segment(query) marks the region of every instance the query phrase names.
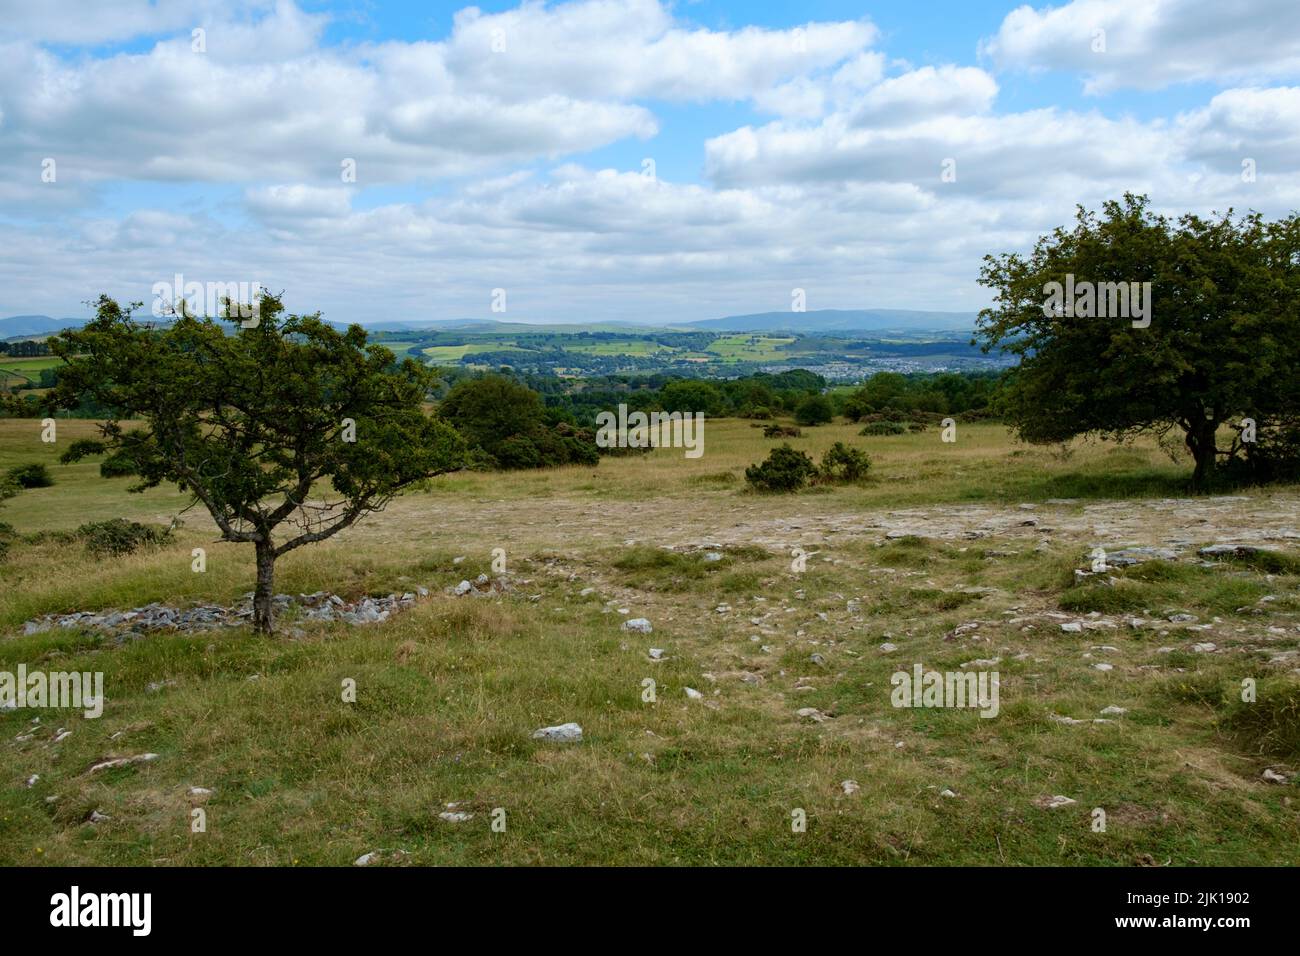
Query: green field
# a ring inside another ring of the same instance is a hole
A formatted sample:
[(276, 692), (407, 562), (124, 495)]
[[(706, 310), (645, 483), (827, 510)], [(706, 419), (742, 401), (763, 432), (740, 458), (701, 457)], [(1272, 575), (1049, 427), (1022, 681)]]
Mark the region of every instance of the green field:
[[(403, 850), (405, 864), (927, 864), (1294, 865), (1300, 838), (1297, 731), (1300, 570), (1295, 540), (1300, 488), (1270, 487), (1223, 498), (1187, 496), (1188, 467), (1152, 446), (1080, 445), (1071, 453), (1014, 444), (998, 424), (961, 425), (954, 445), (934, 432), (864, 439), (846, 422), (807, 430), (791, 443), (816, 455), (838, 439), (868, 450), (874, 461), (867, 483), (773, 497), (745, 493), (741, 473), (773, 445), (746, 421), (708, 421), (703, 458), (670, 449), (551, 471), (447, 475), (328, 542), (291, 553), (278, 566), (278, 589), (289, 594), (329, 589), (349, 598), (428, 586), (432, 595), (384, 624), (354, 627), (284, 619), (275, 638), (241, 629), (151, 636), (124, 644), (77, 627), (24, 636), (23, 621), (50, 612), (236, 600), (253, 582), (251, 548), (219, 542), (204, 514), (189, 511), (172, 544), (107, 561), (45, 533), (116, 515), (165, 525), (186, 502), (165, 488), (130, 496), (127, 479), (99, 479), (94, 464), (57, 465), (64, 444), (92, 433), (91, 423), (60, 419), (57, 444), (42, 444), (38, 421), (0, 420), (0, 467), (46, 461), (57, 482), (0, 505), (18, 535), (0, 566), (0, 665), (104, 671), (106, 706), (98, 721), (70, 712), (0, 713), (0, 864), (348, 864), (370, 850)], [(1000, 672), (1000, 713), (891, 707), (891, 675), (919, 663), (941, 671), (992, 667)], [(1183, 541), (1179, 558), (1137, 565), (1081, 585), (1072, 580), (1094, 547)], [(443, 590), (489, 568), (493, 548), (505, 549), (510, 594), (456, 599)], [(1220, 540), (1257, 540), (1278, 552), (1270, 561), (1198, 561), (1195, 546)], [(531, 739), (535, 727), (578, 721), (585, 739), (569, 746)], [(156, 761), (91, 774), (96, 761), (148, 752)], [(627, 617), (648, 617), (653, 635), (621, 630)], [(458, 824), (438, 817), (451, 802), (475, 816)], [(1258, 680), (1258, 703), (1240, 701), (1242, 678)], [(190, 832), (190, 810), (205, 807), (207, 833)], [(191, 571), (193, 547), (207, 548), (207, 572)], [(344, 679), (357, 681), (356, 703), (340, 700)], [(1077, 801), (1055, 810), (1040, 804), (1058, 793)], [(1288, 774), (1287, 785), (1262, 780), (1265, 767)], [(1106, 810), (1106, 832), (1093, 830), (1094, 807)], [(505, 810), (506, 832), (489, 827), (496, 809)], [(791, 829), (795, 810), (807, 815), (806, 833)], [(802, 573), (791, 567), (795, 547), (808, 556)]]
[(497, 343), (480, 343), (451, 346), (430, 346), (421, 351), (436, 364), (455, 364), (467, 355), (504, 350), (508, 351), (514, 348), (513, 343)]
[(745, 333), (721, 336), (709, 345), (708, 351), (728, 361), (767, 361), (789, 356), (781, 350), (781, 346), (789, 346), (797, 340), (793, 337)]
[(618, 355), (647, 356), (673, 352), (674, 350), (653, 341), (642, 339), (635, 339), (617, 342), (602, 342), (582, 344), (564, 344), (565, 351), (608, 356)]
[(62, 364), (62, 359), (55, 356), (14, 357), (6, 356), (0, 356), (0, 381), (9, 376), (28, 381), (36, 381), (41, 370), (58, 367)]

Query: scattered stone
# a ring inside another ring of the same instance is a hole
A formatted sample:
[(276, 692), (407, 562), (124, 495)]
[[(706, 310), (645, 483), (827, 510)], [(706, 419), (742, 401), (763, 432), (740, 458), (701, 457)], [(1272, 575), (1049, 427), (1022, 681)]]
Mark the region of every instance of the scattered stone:
[(456, 823), (466, 822), (472, 819), (475, 814), (460, 810), (458, 803), (450, 803), (446, 805), (446, 810), (439, 813), (439, 818), (447, 822)]
[(1216, 558), (1232, 556), (1239, 557), (1247, 557), (1259, 554), (1267, 550), (1255, 546), (1232, 543), (1217, 543), (1198, 549), (1198, 555), (1204, 558)]
[(1127, 713), (1127, 709), (1116, 705), (1110, 705), (1099, 712), (1102, 714), (1108, 716), (1121, 716)]
[(541, 728), (533, 732), (532, 738), (563, 742), (578, 742), (582, 740), (582, 728), (576, 723), (570, 722), (564, 724)]
[(190, 797), (206, 797), (212, 795), (214, 791), (208, 788), (200, 787), (190, 787), (187, 792)]
[(658, 648), (649, 648), (649, 657), (654, 660), (663, 660), (664, 649)]
[(40, 779), (40, 774), (32, 774), (25, 782), (27, 788), (33, 788)]
[(372, 851), (357, 858), (354, 862), (353, 866), (365, 867), (377, 862), (382, 862), (386, 855), (395, 862), (407, 856), (406, 852), (402, 850), (382, 850)]
[(886, 653), (890, 653), (897, 650), (898, 646), (890, 642), (885, 642), (880, 645), (880, 650)]
[(1216, 645), (1211, 642), (1202, 642), (1191, 645), (1191, 651), (1199, 653), (1205, 653), (1214, 652), (1216, 649)]
[(690, 699), (697, 700), (702, 699), (704, 695), (696, 689), (686, 686), (685, 691), (686, 696)]
[(1113, 670), (1113, 665), (1106, 663), (1096, 663), (1092, 665), (1093, 669), (1101, 671), (1108, 671)]
[(1060, 625), (1061, 631), (1069, 633), (1081, 633), (1083, 630), (1083, 624), (1079, 622), (1067, 622)]
[(1106, 556), (1106, 563), (1113, 567), (1127, 567), (1151, 560), (1165, 560), (1170, 561), (1178, 559), (1178, 553), (1172, 549), (1152, 547), (1131, 547), (1108, 552)]
[(831, 719), (816, 708), (806, 707), (808, 708), (802, 708), (796, 711), (796, 715), (801, 718), (811, 720), (818, 723)]
[(151, 762), (158, 759), (159, 755), (155, 753), (145, 753), (129, 757), (119, 758), (112, 758), (92, 765), (88, 772), (92, 774), (105, 769), (111, 769), (140, 763)]
[(645, 618), (637, 618), (627, 620), (622, 623), (622, 630), (648, 634), (653, 632), (652, 624)]
[[(26, 633), (38, 633), (51, 627), (93, 629), (124, 638), (137, 637), (152, 631), (190, 632), (251, 624), (253, 594), (245, 593), (239, 604), (228, 607), (217, 605), (201, 605), (183, 609), (155, 603), (123, 611), (83, 612), (47, 616), (25, 623)], [(364, 597), (353, 603), (346, 602), (339, 595), (322, 592), (292, 596), (286, 594), (274, 595), (273, 602), (276, 611), (282, 613), (297, 605), (304, 620), (361, 624), (383, 622), (392, 614), (414, 607), (418, 597), (427, 597), (428, 588), (420, 587), (414, 592)], [(457, 595), (511, 591), (509, 583), (501, 578), (487, 583), (481, 591), (465, 581), (448, 591)], [(161, 681), (148, 685), (151, 692), (172, 685), (175, 681)]]
[(1286, 775), (1280, 773), (1275, 771), (1271, 768), (1265, 768), (1262, 774), (1262, 779), (1268, 782), (1283, 784), (1287, 783), (1288, 779)]
[(859, 792), (860, 788), (859, 784), (855, 780), (847, 779), (841, 782), (841, 787), (843, 792), (847, 797)]
[(1055, 796), (1037, 798), (1034, 802), (1038, 807), (1046, 809), (1053, 809), (1078, 803), (1074, 799), (1061, 795), (1053, 795)]
[(109, 817), (96, 809), (91, 811), (87, 819), (90, 824), (97, 824), (102, 822), (106, 822), (112, 818)]
[(940, 791), (940, 796), (947, 798), (957, 798), (958, 795), (950, 789), (945, 788), (944, 790)]

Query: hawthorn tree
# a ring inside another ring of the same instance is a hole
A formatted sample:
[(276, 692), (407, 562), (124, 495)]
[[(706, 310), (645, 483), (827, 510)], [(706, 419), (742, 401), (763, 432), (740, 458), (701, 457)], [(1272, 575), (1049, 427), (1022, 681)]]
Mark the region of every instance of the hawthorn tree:
[[(61, 458), (68, 463), (96, 453), (106, 455), (100, 473), (136, 475), (135, 492), (172, 482), (208, 510), (226, 541), (252, 543), (257, 554), (253, 625), (262, 634), (273, 630), (274, 561), (291, 550), (332, 537), (370, 512), (381, 511), (397, 493), (428, 478), (461, 468), (464, 444), (455, 429), (425, 413), (423, 404), (434, 382), (431, 371), (408, 358), (398, 365), (389, 349), (366, 342), (366, 332), (356, 324), (342, 332), (312, 315), (286, 315), (279, 297), (262, 294), (255, 319), (194, 317), (184, 310), (168, 325), (137, 321), (132, 314), (140, 303), (124, 308), (102, 295), (93, 322), (49, 340), (53, 351), (66, 362), (46, 403), (50, 411), (75, 406), (88, 397), (114, 412), (100, 427), (101, 439), (76, 441)], [(227, 301), (225, 315), (239, 315)]]
[[(995, 306), (981, 311), (977, 329), (985, 352), (995, 347), (1020, 357), (1001, 387), (997, 408), (1024, 441), (1058, 443), (1086, 433), (1122, 441), (1142, 433), (1179, 434), (1195, 463), (1193, 483), (1202, 488), (1212, 480), (1219, 458), (1252, 464), (1287, 445), (1300, 422), (1300, 215), (1270, 222), (1255, 213), (1234, 219), (1231, 212), (1206, 219), (1188, 214), (1173, 220), (1149, 212), (1147, 198), (1126, 194), (1122, 202), (1105, 202), (1100, 215), (1079, 207), (1074, 226), (1040, 237), (1031, 254), (986, 255), (979, 282), (995, 291)], [(1075, 284), (1149, 283), (1149, 321), (1119, 317), (1084, 317), (1090, 309), (1053, 307), (1048, 283), (1066, 284), (1068, 275)], [(1226, 448), (1220, 447), (1218, 432), (1226, 424), (1237, 431)], [(1258, 438), (1252, 444), (1244, 418), (1254, 421)]]

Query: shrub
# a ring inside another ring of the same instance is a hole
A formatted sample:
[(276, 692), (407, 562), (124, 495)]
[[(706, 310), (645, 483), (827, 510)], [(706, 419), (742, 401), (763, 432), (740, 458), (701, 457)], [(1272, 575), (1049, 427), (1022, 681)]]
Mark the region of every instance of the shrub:
[(859, 449), (852, 448), (841, 442), (836, 442), (824, 453), (818, 473), (818, 480), (824, 483), (850, 483), (859, 481), (864, 478), (870, 466), (870, 458)]
[(7, 473), (8, 478), (20, 488), (27, 489), (49, 487), (55, 483), (45, 464), (33, 463), (10, 468)]
[(797, 451), (786, 443), (779, 447), (772, 449), (766, 461), (747, 467), (745, 474), (746, 481), (757, 490), (779, 493), (792, 492), (804, 486), (818, 471), (811, 457), (801, 451)]
[(927, 431), (927, 425), (922, 422), (913, 422), (908, 424), (907, 428), (909, 432), (915, 433), (919, 433)]
[(542, 455), (536, 444), (531, 438), (521, 435), (514, 435), (497, 444), (494, 456), (499, 467), (507, 469), (524, 469), (541, 467)]
[(99, 470), (102, 478), (113, 478), (134, 475), (136, 471), (132, 463), (124, 456), (109, 456), (102, 461)]
[(539, 394), (512, 379), (496, 374), (465, 380), (454, 385), (439, 407), (438, 414), (469, 439), (471, 444), (469, 467), (476, 470), (540, 468), (568, 464), (597, 464), (600, 456), (593, 431), (576, 427), (565, 421), (549, 423)]
[(881, 421), (866, 425), (858, 434), (865, 436), (900, 435), (905, 433), (907, 429), (901, 422), (893, 421)]
[(105, 521), (82, 524), (75, 533), (85, 544), (88, 551), (97, 556), (131, 554), (143, 546), (161, 545), (170, 538), (170, 530), (115, 518)]
[(664, 410), (670, 412), (679, 411), (683, 413), (702, 413), (710, 417), (721, 415), (726, 411), (726, 401), (720, 390), (711, 383), (698, 380), (688, 380), (669, 381), (660, 391), (660, 402)]
[(802, 433), (800, 429), (796, 427), (773, 424), (765, 427), (763, 433), (765, 438), (790, 437), (800, 437)]
[(800, 425), (811, 426), (832, 422), (834, 415), (834, 409), (830, 399), (823, 395), (818, 394), (809, 396), (801, 401), (795, 408), (795, 419)]

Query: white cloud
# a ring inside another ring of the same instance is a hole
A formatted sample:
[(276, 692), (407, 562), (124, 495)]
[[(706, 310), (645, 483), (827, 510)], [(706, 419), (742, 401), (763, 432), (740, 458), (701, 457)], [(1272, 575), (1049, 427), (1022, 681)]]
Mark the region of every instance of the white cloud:
[(191, 3), (183, 18), (132, 5), (123, 33), (177, 28), (145, 53), (65, 59), (33, 41), (49, 38), (53, 19), (26, 17), (7, 28), (0, 43), (0, 134), (6, 148), (0, 167), (16, 171), (46, 155), (59, 158), (67, 182), (131, 180), (288, 181), (336, 176), (342, 158), (356, 158), (362, 183), (428, 180), (586, 151), (629, 137), (647, 138), (658, 130), (652, 112), (637, 100), (746, 100), (770, 96), (777, 86), (842, 63), (875, 39), (875, 29), (865, 22), (808, 24), (796, 31), (747, 28), (726, 32), (683, 26), (656, 0), (583, 0), (550, 6), (531, 1), (507, 13), (458, 12), (450, 36), (439, 42), (390, 42), (353, 48), (321, 46), (324, 15), (308, 15), (286, 0), (241, 19), (207, 20), (204, 52), (193, 52), (187, 23), (210, 6)]
[[(289, 292), (289, 305), (341, 319), (487, 317), (492, 288), (507, 288), (512, 320), (627, 318), (664, 322), (789, 307), (791, 288), (806, 288), (810, 307), (978, 308), (987, 297), (974, 281), (985, 252), (1019, 248), (1072, 217), (1076, 202), (1094, 206), (1127, 190), (1147, 193), (1164, 213), (1254, 208), (1278, 216), (1300, 206), (1300, 86), (1241, 85), (1176, 114), (1146, 118), (1059, 106), (1020, 111), (999, 108), (999, 84), (986, 69), (960, 64), (908, 67), (871, 48), (876, 32), (868, 23), (810, 24), (794, 31), (690, 27), (653, 0), (584, 0), (548, 6), (533, 2), (503, 14), (461, 11), (446, 39), (340, 48), (321, 45), (323, 19), (288, 4), (248, 6), (223, 21), (209, 8), (208, 54), (191, 53), (186, 26), (164, 28), (164, 14), (119, 29), (166, 35), (145, 53), (66, 58), (48, 49), (51, 21), (18, 38), (14, 21), (0, 35), (0, 313), (63, 313), (102, 290), (132, 301), (177, 272), (202, 281), (254, 281)], [(663, 100), (752, 103), (764, 120), (684, 145), (661, 169), (703, 161), (704, 182), (676, 182), (604, 167), (581, 154), (617, 141), (666, 135), (655, 113)], [(1205, 32), (1198, 21), (1169, 23), (1170, 0), (1115, 7), (1121, 28), (1108, 27), (1108, 47), (1143, 85), (1190, 61)], [(1069, 20), (1023, 8), (1010, 16), (991, 51), (999, 63), (1028, 66), (1086, 22), (1079, 0)], [(1227, 76), (1238, 63), (1275, 70), (1286, 59), (1284, 35), (1252, 57), (1238, 50), (1206, 61)], [(168, 205), (149, 180), (201, 181), (200, 197)], [(1154, 46), (1176, 54), (1157, 67), (1131, 58)], [(41, 183), (40, 159), (57, 157), (58, 183)], [(356, 160), (356, 184), (341, 181), (340, 162)], [(1256, 182), (1240, 176), (1246, 157), (1257, 163)], [(131, 201), (115, 187), (145, 182)], [(956, 182), (942, 181), (947, 159), (955, 160)], [(493, 29), (506, 48), (492, 52)]]
[(1246, 4), (1207, 0), (1074, 0), (1061, 6), (1036, 9), (1025, 4), (1006, 16), (996, 36), (982, 44), (982, 51), (1003, 68), (1070, 70), (1085, 74), (1087, 91), (1101, 93), (1123, 87), (1155, 89), (1176, 83), (1205, 80), (1227, 82), (1272, 80), (1300, 76), (1300, 21), (1294, 0), (1250, 0)]

